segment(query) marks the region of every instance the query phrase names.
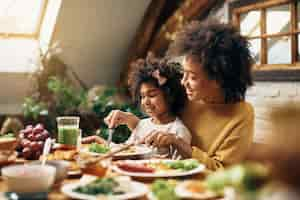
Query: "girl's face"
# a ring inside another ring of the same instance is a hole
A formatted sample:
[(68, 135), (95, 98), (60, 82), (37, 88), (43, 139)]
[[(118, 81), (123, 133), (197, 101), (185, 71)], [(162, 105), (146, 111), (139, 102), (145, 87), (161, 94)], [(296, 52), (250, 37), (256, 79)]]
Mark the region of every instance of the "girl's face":
[(203, 100), (213, 95), (213, 92), (218, 88), (218, 84), (213, 80), (209, 80), (204, 72), (202, 67), (201, 64), (191, 57), (186, 57), (183, 61), (183, 77), (181, 81), (181, 83), (185, 88), (187, 96), (190, 101), (194, 101)]
[(141, 102), (141, 106), (144, 112), (148, 115), (153, 118), (157, 118), (164, 114), (168, 113), (169, 111), (169, 109), (166, 101), (164, 95), (163, 91), (153, 85), (154, 84), (148, 83), (142, 83), (140, 88)]

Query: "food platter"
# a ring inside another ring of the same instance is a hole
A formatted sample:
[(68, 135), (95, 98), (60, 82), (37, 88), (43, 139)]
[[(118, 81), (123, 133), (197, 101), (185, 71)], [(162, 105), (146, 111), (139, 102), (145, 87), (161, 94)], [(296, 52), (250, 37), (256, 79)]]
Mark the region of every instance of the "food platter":
[(205, 170), (205, 166), (202, 164), (198, 163), (191, 168), (189, 169), (181, 169), (179, 168), (175, 169), (167, 166), (174, 165), (174, 166), (179, 162), (188, 162), (192, 161), (192, 162), (196, 163), (196, 161), (191, 159), (189, 160), (180, 161), (176, 160), (166, 160), (156, 159), (154, 160), (131, 160), (119, 161), (115, 163), (112, 167), (113, 170), (118, 173), (123, 175), (135, 177), (155, 178), (162, 177), (177, 177), (193, 175), (199, 173), (203, 172)]
[(196, 199), (200, 200), (209, 199), (215, 198), (221, 196), (207, 189), (206, 189), (203, 183), (197, 180), (188, 180), (178, 184), (175, 189), (175, 192), (177, 196), (181, 198)]
[(87, 200), (106, 199), (105, 196), (109, 199), (114, 199), (123, 200), (137, 198), (141, 197), (147, 194), (148, 193), (148, 189), (146, 185), (142, 183), (134, 181), (128, 180), (130, 181), (126, 181), (126, 184), (123, 183), (122, 185), (126, 185), (126, 189), (125, 187), (123, 194), (99, 194), (95, 195), (91, 194), (87, 194), (79, 192), (76, 188), (83, 187), (84, 187), (89, 183), (81, 183), (80, 181), (75, 183), (72, 183), (64, 185), (61, 189), (62, 193), (63, 193), (69, 197), (76, 199), (85, 200)]
[[(132, 146), (128, 149), (118, 153), (114, 155), (114, 158), (123, 159), (128, 159), (133, 157), (144, 156), (148, 155), (152, 153), (152, 149), (150, 148), (145, 145), (135, 145), (137, 146)], [(91, 152), (88, 147), (84, 147), (86, 148), (82, 148), (81, 152), (86, 153), (93, 156), (100, 156), (104, 154), (104, 153)], [(113, 151), (119, 148), (122, 148), (122, 145), (116, 145), (112, 147), (111, 146), (110, 151)]]

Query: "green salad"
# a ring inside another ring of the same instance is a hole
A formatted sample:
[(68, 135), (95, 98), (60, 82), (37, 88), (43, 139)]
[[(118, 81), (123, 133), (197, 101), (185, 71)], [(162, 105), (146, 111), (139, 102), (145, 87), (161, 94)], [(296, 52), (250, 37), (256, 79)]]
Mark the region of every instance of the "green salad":
[(125, 193), (123, 191), (119, 191), (116, 189), (119, 185), (119, 183), (115, 180), (112, 178), (100, 178), (102, 179), (98, 179), (86, 185), (75, 188), (74, 191), (77, 192), (90, 195), (96, 195), (101, 194), (108, 195), (106, 194), (114, 195), (121, 194)]
[(108, 146), (100, 144), (94, 143), (93, 143), (89, 146), (89, 150), (90, 152), (101, 153), (106, 153), (111, 150), (110, 149)]
[(6, 133), (8, 134), (0, 135), (0, 138), (15, 138), (15, 137), (14, 133)]
[(246, 163), (248, 164), (238, 165), (233, 166), (227, 169), (218, 171), (211, 174), (206, 178), (205, 183), (208, 188), (218, 193), (222, 193), (225, 187), (230, 186), (235, 188), (241, 191), (250, 192), (255, 192), (267, 181), (268, 177), (268, 172), (267, 168), (260, 164), (256, 163)]
[(157, 200), (179, 200), (178, 196), (177, 198), (174, 188), (175, 189), (176, 184), (174, 181), (170, 180), (166, 181), (166, 180), (157, 179), (151, 186), (151, 190), (153, 194)]
[(193, 159), (189, 159), (187, 160), (180, 160), (169, 162), (165, 162), (165, 163), (169, 168), (173, 169), (177, 169), (185, 171), (189, 171), (198, 167), (199, 166), (199, 162), (197, 160)]

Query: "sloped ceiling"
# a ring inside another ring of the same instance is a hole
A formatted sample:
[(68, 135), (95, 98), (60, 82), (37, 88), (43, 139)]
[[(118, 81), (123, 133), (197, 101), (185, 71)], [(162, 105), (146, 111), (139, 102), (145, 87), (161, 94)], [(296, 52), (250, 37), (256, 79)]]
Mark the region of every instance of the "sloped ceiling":
[(90, 87), (96, 84), (114, 84), (118, 79), (123, 64), (125, 63), (128, 52), (127, 51), (146, 10), (151, 0), (67, 0), (63, 0), (61, 8), (53, 38), (53, 41), (61, 41), (63, 52), (61, 56), (65, 63), (73, 67), (83, 81)]

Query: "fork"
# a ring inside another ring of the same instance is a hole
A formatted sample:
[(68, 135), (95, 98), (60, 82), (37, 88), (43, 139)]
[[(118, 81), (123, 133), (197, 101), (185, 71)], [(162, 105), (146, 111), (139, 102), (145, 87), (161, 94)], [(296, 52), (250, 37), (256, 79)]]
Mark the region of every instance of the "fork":
[(112, 136), (114, 132), (114, 129), (110, 128), (108, 130), (108, 134), (107, 145), (110, 146), (112, 141)]

